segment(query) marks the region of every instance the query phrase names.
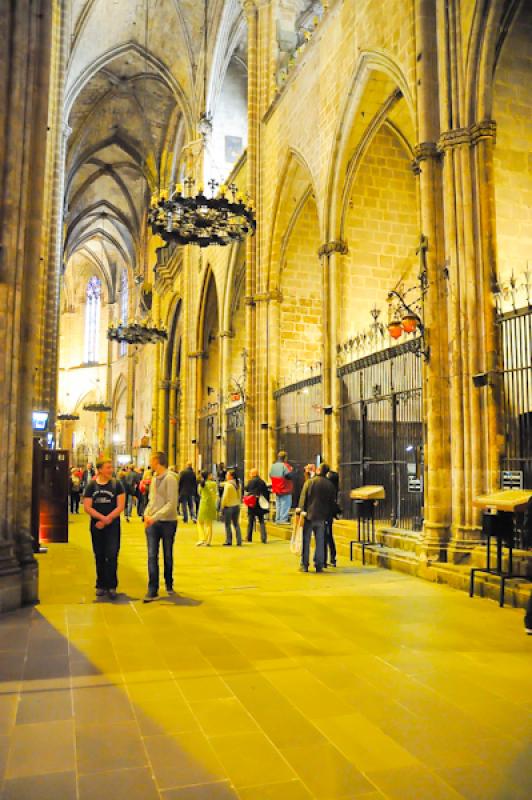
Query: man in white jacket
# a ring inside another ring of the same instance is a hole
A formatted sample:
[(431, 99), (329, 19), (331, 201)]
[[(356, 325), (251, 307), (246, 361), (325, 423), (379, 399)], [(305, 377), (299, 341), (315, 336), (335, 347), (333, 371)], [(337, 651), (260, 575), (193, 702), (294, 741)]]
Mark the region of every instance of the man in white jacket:
[(167, 591), (169, 595), (173, 595), (173, 548), (177, 526), (178, 488), (177, 476), (168, 470), (167, 455), (162, 452), (155, 452), (151, 459), (151, 467), (154, 476), (150, 486), (149, 501), (144, 513), (144, 523), (146, 531), (148, 551), (148, 591), (143, 602), (151, 602), (158, 596), (159, 586), (159, 545), (162, 540), (164, 567), (164, 577)]

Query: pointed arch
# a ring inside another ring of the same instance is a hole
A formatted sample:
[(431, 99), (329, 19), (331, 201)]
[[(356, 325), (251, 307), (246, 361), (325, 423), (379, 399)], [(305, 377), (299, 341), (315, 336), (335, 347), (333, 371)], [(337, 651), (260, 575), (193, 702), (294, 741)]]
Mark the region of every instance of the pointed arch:
[[(393, 108), (402, 100), (406, 105), (408, 120), (414, 132), (416, 123), (415, 106), (409, 84), (401, 67), (384, 51), (368, 50), (362, 52), (357, 60), (349, 86), (350, 86), (338, 124), (330, 159), (326, 189), (326, 208), (328, 212), (325, 224), (326, 230), (325, 239), (339, 239), (343, 204), (345, 197), (345, 180), (350, 162), (351, 172), (356, 171), (356, 167), (376, 132)], [(365, 96), (370, 96), (373, 112), (366, 122), (365, 117), (357, 118), (361, 103)], [(409, 140), (402, 134), (402, 145)]]
[[(303, 206), (300, 202), (304, 196), (306, 201), (311, 195), (315, 200), (318, 196), (315, 188), (316, 184), (311, 170), (305, 158), (297, 149), (290, 147), (287, 151), (274, 199), (272, 214), (272, 226), (270, 240), (270, 248), (268, 260), (267, 285), (269, 291), (278, 291), (282, 266), (281, 261), (283, 253), (286, 247), (287, 236), (294, 226), (298, 214)], [(292, 189), (296, 190), (295, 200), (291, 202), (289, 196)], [(322, 228), (319, 207), (318, 218), (320, 222), (320, 233)]]

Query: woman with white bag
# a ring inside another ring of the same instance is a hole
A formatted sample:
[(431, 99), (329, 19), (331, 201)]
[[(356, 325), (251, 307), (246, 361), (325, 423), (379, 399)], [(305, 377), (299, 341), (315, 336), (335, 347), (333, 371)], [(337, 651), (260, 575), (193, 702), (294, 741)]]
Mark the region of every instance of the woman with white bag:
[(248, 522), (247, 541), (251, 543), (255, 524), (255, 519), (259, 521), (262, 543), (267, 543), (267, 533), (264, 518), (269, 509), (269, 490), (264, 480), (260, 478), (258, 470), (256, 468), (249, 471), (249, 481), (245, 488), (245, 494), (243, 501), (247, 508), (248, 512)]

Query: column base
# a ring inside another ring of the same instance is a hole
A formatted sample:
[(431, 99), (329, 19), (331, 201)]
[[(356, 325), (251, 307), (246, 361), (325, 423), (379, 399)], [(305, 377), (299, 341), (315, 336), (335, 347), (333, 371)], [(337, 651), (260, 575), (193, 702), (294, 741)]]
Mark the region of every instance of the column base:
[(12, 545), (7, 543), (0, 543), (0, 613), (16, 610), (24, 605), (38, 603), (38, 564), (34, 561), (21, 567), (12, 554)]
[(423, 537), (416, 549), (416, 553), (420, 562), (446, 563), (448, 559), (447, 552), (450, 534), (450, 529), (448, 523), (441, 523), (425, 521), (424, 528)]
[(474, 550), (485, 543), (482, 538), (482, 529), (478, 526), (472, 526), (460, 525), (453, 528), (451, 541), (449, 542), (448, 555), (450, 563), (459, 564), (468, 563)]

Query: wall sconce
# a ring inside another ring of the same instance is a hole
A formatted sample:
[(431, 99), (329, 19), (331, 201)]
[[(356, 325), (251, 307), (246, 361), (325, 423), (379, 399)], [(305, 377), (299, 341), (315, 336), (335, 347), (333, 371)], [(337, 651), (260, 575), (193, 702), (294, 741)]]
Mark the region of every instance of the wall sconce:
[(333, 414), (333, 406), (331, 405), (326, 405), (328, 406), (324, 406), (323, 409), (325, 415), (329, 416)]
[(216, 437), (217, 440), (221, 440), (222, 438), (222, 434), (217, 434)]
[(270, 427), (269, 426), (268, 422), (262, 422), (260, 426), (262, 430), (266, 430)]
[(191, 444), (195, 445), (196, 443), (197, 445), (197, 441), (196, 439), (192, 439), (191, 442)]

